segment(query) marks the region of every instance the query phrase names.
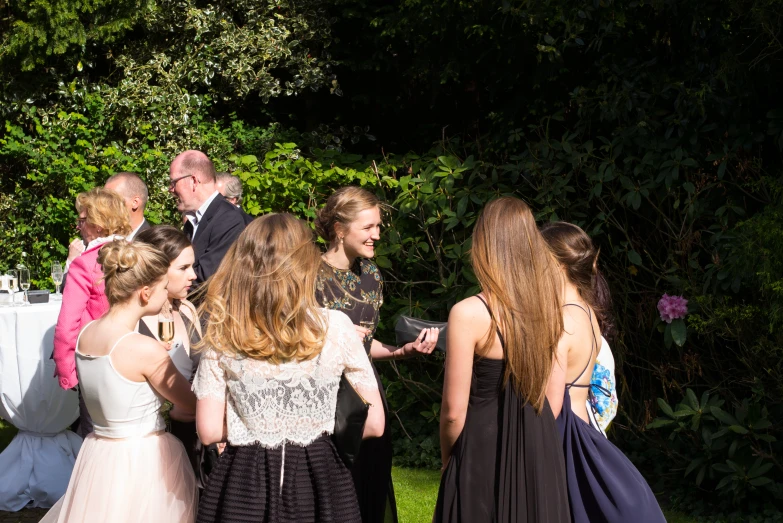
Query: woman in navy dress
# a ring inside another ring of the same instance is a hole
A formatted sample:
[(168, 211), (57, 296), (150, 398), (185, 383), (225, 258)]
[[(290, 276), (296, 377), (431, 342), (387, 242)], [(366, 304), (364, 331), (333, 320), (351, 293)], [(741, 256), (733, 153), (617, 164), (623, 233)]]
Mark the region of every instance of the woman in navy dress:
[(600, 346), (602, 329), (611, 330), (609, 295), (605, 282), (598, 271), (597, 261), (598, 253), (587, 234), (578, 227), (567, 223), (560, 222), (542, 227), (542, 233), (561, 268), (565, 285), (563, 291), (563, 334), (558, 345), (558, 354), (547, 395), (555, 415), (563, 446), (572, 520), (577, 523), (610, 522), (658, 523), (666, 522), (656, 499), (644, 478), (625, 455), (602, 434), (599, 428), (591, 425), (586, 405), (591, 389), (591, 377)]

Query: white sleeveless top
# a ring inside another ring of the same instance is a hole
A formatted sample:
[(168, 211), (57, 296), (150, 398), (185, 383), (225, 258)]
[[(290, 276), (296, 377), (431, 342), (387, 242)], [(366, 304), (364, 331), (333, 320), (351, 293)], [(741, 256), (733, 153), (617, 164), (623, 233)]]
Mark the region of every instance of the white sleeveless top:
[(130, 332), (119, 338), (107, 355), (101, 356), (91, 356), (80, 351), (79, 343), (81, 335), (93, 322), (83, 328), (76, 343), (76, 364), (81, 392), (94, 425), (95, 435), (108, 438), (124, 438), (144, 436), (165, 429), (165, 424), (160, 412), (163, 400), (146, 381), (142, 382), (131, 381), (119, 374), (112, 364), (111, 355), (121, 340), (134, 332)]

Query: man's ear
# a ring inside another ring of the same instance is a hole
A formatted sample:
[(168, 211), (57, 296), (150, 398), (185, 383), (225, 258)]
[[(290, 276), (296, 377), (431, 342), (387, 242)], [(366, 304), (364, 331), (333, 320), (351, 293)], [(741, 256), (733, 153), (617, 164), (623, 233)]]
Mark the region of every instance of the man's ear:
[(132, 208), (133, 212), (137, 211), (140, 208), (141, 204), (141, 199), (139, 196), (135, 196), (132, 200)]

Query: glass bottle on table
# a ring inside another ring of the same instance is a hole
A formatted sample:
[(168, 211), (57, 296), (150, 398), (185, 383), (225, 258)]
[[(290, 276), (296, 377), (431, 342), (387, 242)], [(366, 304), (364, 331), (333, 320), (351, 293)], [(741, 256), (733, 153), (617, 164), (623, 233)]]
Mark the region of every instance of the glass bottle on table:
[(56, 293), (52, 297), (53, 300), (58, 301), (62, 301), (62, 295), (60, 292), (60, 286), (62, 283), (64, 277), (63, 274), (63, 268), (59, 262), (52, 262), (51, 269), (51, 276), (52, 280), (56, 287)]

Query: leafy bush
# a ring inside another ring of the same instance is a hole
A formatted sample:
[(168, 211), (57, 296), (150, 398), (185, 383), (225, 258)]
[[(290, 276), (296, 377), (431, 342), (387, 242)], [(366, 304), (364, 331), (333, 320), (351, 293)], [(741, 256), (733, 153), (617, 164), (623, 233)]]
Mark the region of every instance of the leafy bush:
[[(739, 505), (745, 500), (762, 506), (770, 500), (783, 501), (783, 472), (776, 457), (781, 450), (780, 441), (772, 434), (773, 420), (778, 418), (759, 402), (759, 397), (747, 399), (728, 409), (723, 408), (726, 401), (705, 391), (699, 400), (693, 390), (688, 387), (684, 400), (673, 409), (664, 399), (658, 398), (659, 406), (664, 415), (651, 422), (647, 428), (668, 432), (670, 444), (666, 451), (672, 462), (688, 463), (681, 475), (704, 492), (713, 492), (718, 495), (712, 498), (728, 501), (724, 506)], [(675, 472), (681, 472), (683, 467), (676, 467)]]

